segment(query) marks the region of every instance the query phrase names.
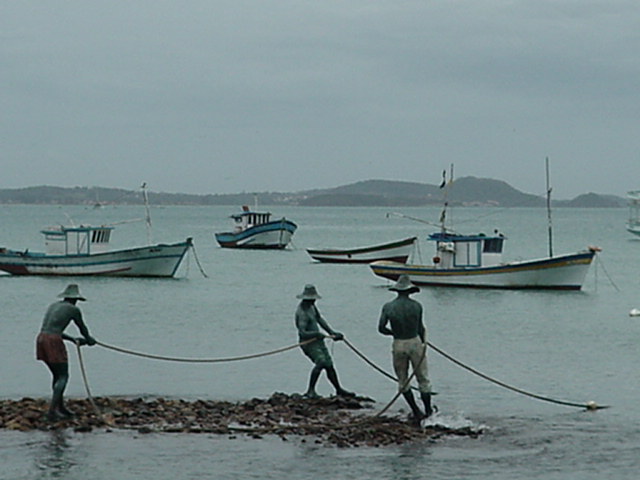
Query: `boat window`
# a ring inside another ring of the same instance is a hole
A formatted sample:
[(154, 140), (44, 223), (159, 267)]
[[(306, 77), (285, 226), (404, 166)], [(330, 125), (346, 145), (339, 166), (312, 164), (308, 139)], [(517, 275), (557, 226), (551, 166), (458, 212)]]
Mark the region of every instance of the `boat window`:
[(486, 240), (485, 238), (483, 248), (483, 253), (501, 253), (502, 251), (504, 238), (491, 238)]
[(455, 249), (454, 266), (459, 267), (476, 267), (481, 265), (481, 256), (480, 252), (481, 246), (479, 241), (465, 241), (463, 242), (456, 242)]
[(101, 243), (108, 243), (110, 238), (110, 230), (106, 229), (101, 229), (97, 230), (93, 230), (91, 233), (91, 242), (92, 244)]

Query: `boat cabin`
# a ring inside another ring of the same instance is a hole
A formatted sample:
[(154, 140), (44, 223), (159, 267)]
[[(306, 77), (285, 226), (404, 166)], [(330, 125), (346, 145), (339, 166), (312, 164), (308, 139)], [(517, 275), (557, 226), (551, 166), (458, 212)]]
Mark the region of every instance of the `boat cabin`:
[(82, 226), (74, 227), (61, 226), (57, 227), (53, 227), (40, 231), (44, 235), (45, 243), (46, 253), (52, 255), (87, 255), (105, 252), (109, 250), (109, 243), (112, 231), (115, 227), (103, 226)]
[(488, 236), (482, 233), (478, 234), (466, 235), (439, 232), (429, 235), (428, 239), (436, 242), (436, 254), (433, 258), (433, 262), (436, 267), (441, 269), (464, 268), (485, 267), (498, 265), (502, 263), (502, 254), (505, 237), (501, 234), (497, 233), (493, 236)]
[(271, 213), (267, 212), (262, 212), (262, 213), (251, 211), (248, 206), (242, 206), (242, 213), (231, 215), (234, 223), (234, 230), (236, 233), (241, 232), (255, 226), (264, 224), (270, 222)]

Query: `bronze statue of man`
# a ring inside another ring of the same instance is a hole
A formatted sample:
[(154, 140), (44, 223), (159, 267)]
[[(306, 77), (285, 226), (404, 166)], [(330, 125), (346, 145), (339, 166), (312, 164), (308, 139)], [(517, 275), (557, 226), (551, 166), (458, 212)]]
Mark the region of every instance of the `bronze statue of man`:
[[(93, 345), (97, 342), (90, 334), (84, 322), (80, 309), (76, 306), (77, 302), (86, 300), (80, 293), (77, 284), (69, 284), (63, 292), (57, 296), (63, 299), (50, 305), (45, 313), (40, 332), (37, 337), (36, 344), (36, 356), (38, 360), (43, 360), (50, 370), (53, 378), (52, 387), (53, 392), (48, 414), (50, 420), (58, 420), (70, 417), (74, 414), (66, 408), (63, 401), (63, 396), (69, 377), (67, 352), (63, 340), (71, 341), (79, 345)], [(75, 338), (64, 333), (65, 328), (73, 321), (83, 336)]]
[[(431, 386), (428, 377), (427, 354), (427, 331), (422, 320), (423, 312), (422, 305), (417, 301), (409, 297), (410, 294), (418, 292), (419, 288), (412, 283), (407, 275), (401, 275), (395, 284), (388, 289), (397, 293), (397, 298), (383, 305), (378, 325), (378, 330), (380, 334), (393, 336), (392, 352), (393, 366), (398, 379), (398, 387), (412, 410), (414, 420), (419, 421), (423, 418), (429, 417), (433, 412), (431, 404)], [(423, 415), (417, 405), (410, 386), (408, 371), (409, 363), (411, 363), (419, 388), (425, 411)]]
[(319, 398), (315, 388), (320, 375), (324, 369), (327, 373), (327, 377), (335, 389), (337, 395), (351, 397), (356, 395), (342, 388), (330, 354), (324, 342), (325, 335), (320, 331), (320, 327), (326, 331), (332, 339), (338, 341), (344, 338), (342, 334), (333, 330), (321, 315), (314, 302), (321, 298), (314, 285), (307, 284), (304, 288), (303, 292), (296, 297), (301, 300), (295, 314), (295, 322), (298, 332), (300, 342), (315, 339), (311, 342), (301, 346), (302, 351), (315, 364), (310, 374), (309, 384), (305, 396), (309, 398)]

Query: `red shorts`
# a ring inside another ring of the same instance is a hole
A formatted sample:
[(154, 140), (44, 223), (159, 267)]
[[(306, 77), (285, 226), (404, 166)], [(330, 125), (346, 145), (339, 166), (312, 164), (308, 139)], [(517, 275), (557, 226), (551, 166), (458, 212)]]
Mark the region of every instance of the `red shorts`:
[(45, 333), (40, 332), (37, 338), (36, 345), (36, 356), (38, 360), (41, 360), (47, 363), (68, 363), (68, 358), (67, 351), (61, 336), (62, 335)]

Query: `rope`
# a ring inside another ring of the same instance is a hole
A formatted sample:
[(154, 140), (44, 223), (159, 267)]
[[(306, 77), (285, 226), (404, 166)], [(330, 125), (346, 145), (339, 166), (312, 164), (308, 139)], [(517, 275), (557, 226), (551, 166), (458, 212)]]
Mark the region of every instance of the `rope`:
[(604, 272), (609, 281), (616, 291), (620, 292), (620, 290), (616, 284), (612, 279), (604, 265), (599, 255), (596, 254), (596, 258), (597, 264), (599, 264)]
[(253, 359), (281, 353), (307, 344), (317, 340), (314, 338), (289, 346), (266, 352), (235, 357), (219, 358), (190, 358), (163, 356), (134, 351), (96, 341), (96, 344), (108, 349), (122, 353), (151, 359), (169, 361), (191, 363), (219, 363)]
[(593, 402), (579, 403), (563, 401), (535, 394), (509, 385), (491, 377), (463, 363), (427, 341), (428, 346), (449, 360), (461, 367), (491, 382), (509, 390), (540, 400), (562, 405), (588, 409), (589, 410), (594, 410), (608, 408), (610, 406), (600, 406)]
[(79, 343), (74, 342), (76, 346), (79, 363), (82, 376), (86, 392), (90, 403), (96, 412), (100, 415), (100, 411), (94, 401), (93, 397), (90, 391), (88, 382), (84, 363)]
[(79, 343), (74, 342), (76, 346), (79, 363), (84, 385), (87, 395), (87, 397), (97, 416), (104, 424), (114, 428), (118, 428), (117, 426), (105, 419), (101, 411), (95, 402), (91, 393), (90, 390), (85, 367), (81, 351), (81, 347)]
[(201, 265), (195, 249), (195, 246), (192, 242), (191, 247), (191, 249), (197, 265), (200, 271), (204, 278), (209, 278), (208, 276)]
[(388, 378), (397, 382), (398, 380), (397, 378), (390, 374), (374, 363), (363, 354), (352, 344), (345, 338), (343, 341), (352, 351), (369, 365), (380, 373)]
[[(449, 360), (461, 367), (489, 381), (512, 391), (534, 398), (545, 401), (562, 405), (570, 406), (592, 410), (608, 408), (610, 406), (599, 406), (593, 402), (581, 403), (570, 402), (554, 399), (529, 392), (509, 385), (493, 378), (461, 362), (429, 342), (426, 342), (428, 346)], [(376, 365), (347, 340), (345, 339), (345, 343), (361, 358), (368, 364), (388, 378), (397, 381), (397, 379)], [(396, 400), (399, 395), (395, 395), (397, 396), (390, 402), (389, 406)], [(384, 407), (384, 412), (389, 407)], [(416, 374), (414, 373), (411, 378)]]
[(426, 346), (425, 344), (422, 355), (418, 364), (414, 368), (412, 373), (404, 383), (398, 390), (392, 399), (388, 402), (386, 406), (375, 415), (375, 417), (379, 417), (383, 415), (397, 400), (407, 387), (415, 376), (419, 368), (426, 357)]

